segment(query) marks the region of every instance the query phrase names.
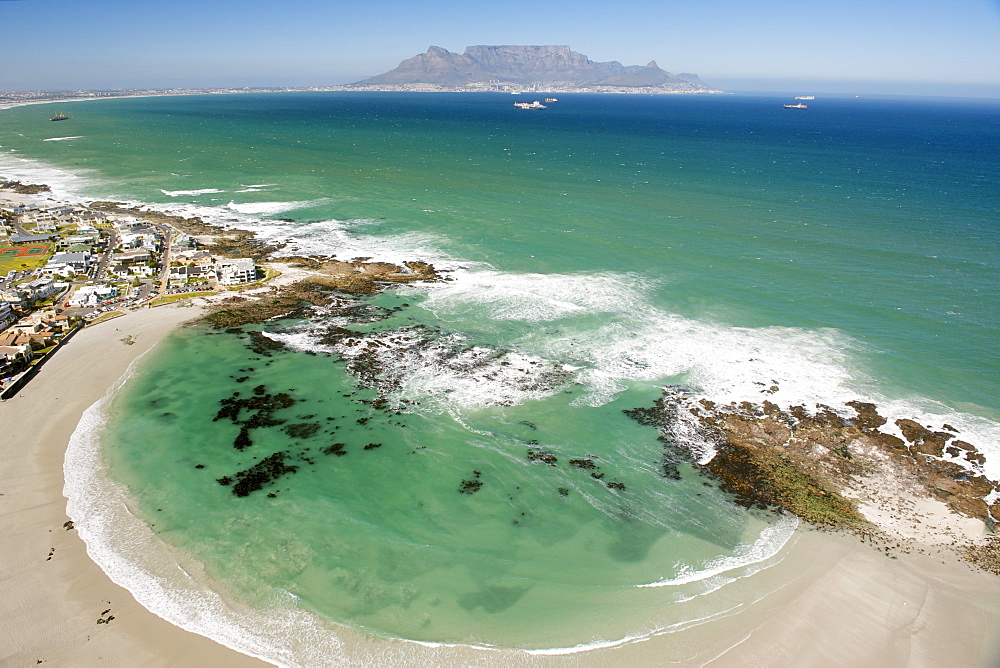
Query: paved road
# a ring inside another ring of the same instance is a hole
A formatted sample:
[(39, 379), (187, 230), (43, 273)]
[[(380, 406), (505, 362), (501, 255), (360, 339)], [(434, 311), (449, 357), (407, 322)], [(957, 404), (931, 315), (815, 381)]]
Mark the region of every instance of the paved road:
[(171, 229), (164, 225), (156, 225), (160, 228), (164, 235), (163, 251), (161, 255), (160, 262), (162, 268), (160, 278), (160, 295), (165, 294), (168, 286), (171, 248)]
[(117, 231), (110, 228), (106, 249), (101, 255), (98, 265), (93, 274), (95, 281), (103, 279), (104, 274), (110, 262), (115, 249), (118, 244), (118, 236)]

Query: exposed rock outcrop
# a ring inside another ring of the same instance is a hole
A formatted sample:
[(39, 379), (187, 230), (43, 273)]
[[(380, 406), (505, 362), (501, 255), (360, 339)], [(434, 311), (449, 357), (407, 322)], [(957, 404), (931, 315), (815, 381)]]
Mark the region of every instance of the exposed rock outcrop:
[(952, 428), (935, 429), (906, 418), (893, 422), (904, 438), (882, 431), (887, 421), (872, 404), (854, 400), (837, 409), (822, 405), (782, 408), (771, 402), (719, 405), (707, 400), (693, 398), (676, 389), (669, 389), (653, 407), (625, 411), (640, 423), (658, 427), (664, 448), (663, 475), (668, 478), (680, 477), (680, 466), (689, 465), (712, 477), (739, 505), (788, 511), (816, 525), (852, 531), (869, 538), (898, 541), (916, 548), (944, 546), (985, 569), (1000, 573), (1000, 541), (984, 538), (1000, 521), (1000, 485), (983, 475), (983, 456), (973, 445), (957, 439)]

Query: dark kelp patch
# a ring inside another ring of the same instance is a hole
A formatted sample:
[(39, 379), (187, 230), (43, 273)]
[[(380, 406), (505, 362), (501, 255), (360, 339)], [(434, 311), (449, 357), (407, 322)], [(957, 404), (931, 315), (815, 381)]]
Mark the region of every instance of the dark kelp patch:
[(278, 451), (250, 467), (231, 476), (224, 476), (216, 481), (221, 485), (226, 486), (233, 485), (232, 493), (239, 497), (245, 497), (253, 492), (261, 489), (266, 485), (283, 476), (294, 473), (298, 470), (298, 466), (285, 463), (289, 453)]

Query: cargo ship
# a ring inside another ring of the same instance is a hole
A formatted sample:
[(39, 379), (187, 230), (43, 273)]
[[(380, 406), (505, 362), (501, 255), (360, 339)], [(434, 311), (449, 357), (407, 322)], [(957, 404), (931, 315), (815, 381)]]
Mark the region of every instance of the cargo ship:
[(798, 100), (814, 100), (815, 96), (811, 95), (807, 95), (805, 96), (797, 96), (793, 99)]
[(48, 120), (53, 121), (60, 121), (67, 120), (70, 118), (62, 113), (58, 113)]

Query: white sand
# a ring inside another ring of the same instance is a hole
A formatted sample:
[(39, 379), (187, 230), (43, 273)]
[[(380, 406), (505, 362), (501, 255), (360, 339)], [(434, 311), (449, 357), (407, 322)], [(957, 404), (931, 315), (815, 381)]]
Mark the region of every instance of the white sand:
[[(151, 665), (262, 665), (261, 663), (170, 625), (138, 605), (127, 591), (113, 584), (89, 558), (76, 532), (62, 528), (66, 520), (62, 467), (66, 445), (84, 410), (102, 397), (135, 358), (151, 348), (178, 324), (199, 314), (197, 309), (165, 307), (137, 312), (79, 332), (16, 397), (0, 404), (0, 460), (3, 465), (0, 511), (0, 665), (31, 666), (40, 660), (57, 665), (99, 665), (122, 666)], [(109, 607), (114, 618), (109, 624), (96, 624)], [(137, 343), (125, 346), (119, 339), (131, 335)]]
[[(741, 607), (731, 615), (685, 630), (622, 647), (565, 656), (533, 656), (511, 653), (496, 654), (462, 648), (434, 649), (345, 633), (343, 651), (389, 656), (406, 665), (580, 665), (842, 666), (953, 666), (1000, 665), (1000, 578), (974, 570), (944, 554), (900, 554), (896, 560), (851, 538), (801, 531), (780, 564), (728, 586), (727, 592)], [(155, 345), (165, 334), (200, 311), (192, 308), (164, 307), (134, 313), (81, 331), (18, 396), (0, 405), (2, 479), (0, 495), (0, 665), (31, 666), (40, 660), (54, 665), (165, 666), (222, 666), (261, 665), (257, 661), (173, 626), (139, 606), (128, 592), (113, 584), (88, 557), (76, 531), (62, 529), (66, 520), (61, 463), (67, 442), (85, 408), (101, 398), (135, 358)], [(109, 624), (96, 624), (108, 608), (114, 617)], [(133, 336), (135, 345), (123, 345), (124, 336)]]

